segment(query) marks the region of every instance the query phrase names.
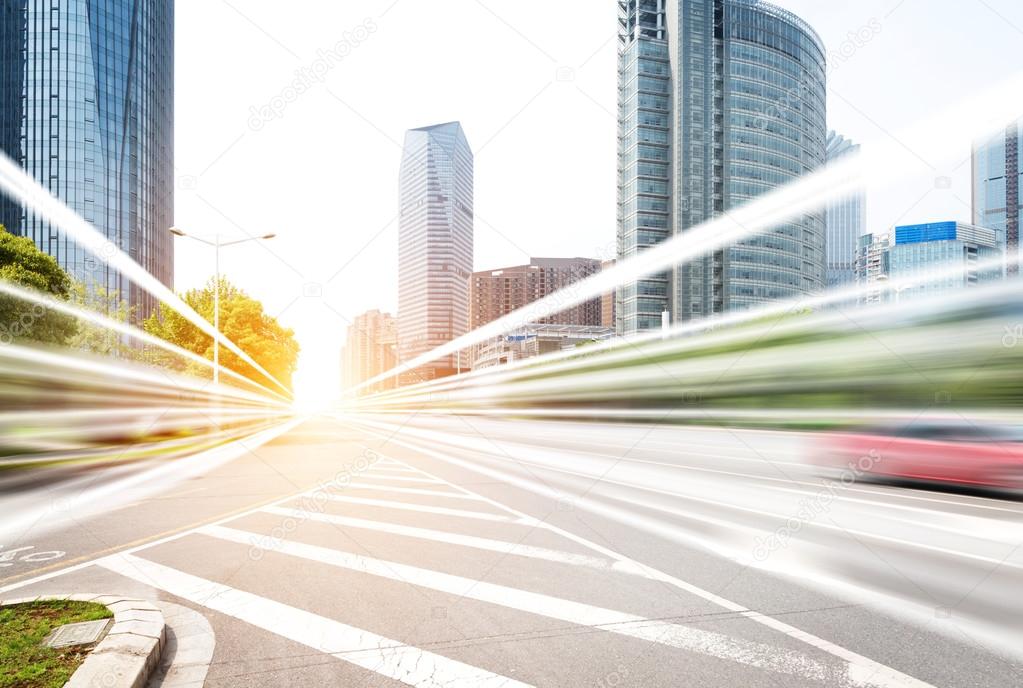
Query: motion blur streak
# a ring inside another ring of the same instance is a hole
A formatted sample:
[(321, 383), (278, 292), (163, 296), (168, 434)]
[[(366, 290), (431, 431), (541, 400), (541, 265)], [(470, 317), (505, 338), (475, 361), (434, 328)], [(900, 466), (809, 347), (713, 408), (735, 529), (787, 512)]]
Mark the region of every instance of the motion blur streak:
[(50, 193), (6, 155), (0, 153), (0, 190), (6, 191), (11, 197), (20, 201), (86, 248), (98, 259), (121, 273), (141, 288), (175, 310), (206, 334), (218, 341), (279, 388), (286, 394), (290, 395), (288, 388), (257, 363), (237, 345), (218, 331), (171, 290), (101, 234), (87, 222)]
[[(862, 187), (866, 180), (879, 185), (889, 184), (916, 170), (921, 162), (914, 156), (905, 154), (915, 141), (925, 141), (933, 159), (959, 156), (963, 139), (970, 140), (1004, 128), (1005, 122), (1014, 120), (1023, 109), (1023, 76), (1022, 72), (995, 88), (962, 100), (944, 111), (896, 135), (876, 141), (865, 147), (869, 152), (830, 165), (652, 247), (603, 271), (498, 319), (366, 381), (351, 391), (372, 386), (438, 358), (456, 353), (528, 323), (536, 321), (607, 293), (618, 286), (687, 262), (754, 234), (766, 231), (798, 215), (816, 210), (828, 202), (846, 196)], [(962, 136), (949, 136), (947, 132), (961, 132)]]
[[(344, 419), (399, 446), (557, 501), (565, 511), (579, 510), (753, 567), (765, 569), (844, 592), (848, 596), (963, 640), (987, 643), (1013, 658), (1023, 657), (1023, 630), (1017, 622), (1023, 612), (1023, 599), (1016, 593), (1023, 557), (1018, 541), (1023, 505), (970, 495), (942, 495), (856, 482), (823, 480), (813, 466), (800, 460), (814, 446), (810, 435), (799, 432), (557, 422), (540, 422), (409, 416), (384, 417), (352, 416)], [(955, 624), (937, 625), (934, 620), (950, 616), (954, 610)], [(689, 568), (699, 570), (700, 562), (692, 561)]]

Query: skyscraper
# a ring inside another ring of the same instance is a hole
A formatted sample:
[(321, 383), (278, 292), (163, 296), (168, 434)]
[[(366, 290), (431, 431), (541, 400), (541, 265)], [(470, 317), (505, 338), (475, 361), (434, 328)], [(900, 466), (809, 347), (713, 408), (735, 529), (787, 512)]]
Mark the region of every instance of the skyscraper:
[[(827, 284), (828, 288), (851, 285), (856, 282), (855, 264), (859, 238), (865, 232), (866, 214), (866, 196), (864, 192), (859, 192), (828, 203), (826, 214), (826, 268)], [(861, 147), (833, 131), (828, 133), (826, 150), (827, 162), (831, 164), (847, 156), (857, 155)]]
[(1023, 162), (1020, 157), (1020, 150), (1023, 145), (1023, 120), (1019, 120), (1007, 126), (1005, 131), (985, 141), (977, 142), (974, 147), (972, 159), (973, 186), (972, 191), (973, 223), (996, 231), (1006, 255), (1007, 268), (1010, 274), (1018, 274), (1020, 265), (1019, 242), (1020, 213), (1023, 207), (1020, 196), (1020, 182), (1023, 175)]
[[(356, 317), (348, 328), (342, 358), (342, 370), (344, 386), (352, 390), (362, 383), (392, 369), (397, 361), (396, 348), (397, 338), (396, 321), (391, 315), (377, 310), (371, 310)], [(393, 378), (359, 391), (363, 395), (392, 388), (395, 382)]]
[[(793, 14), (759, 0), (619, 0), (619, 185), (618, 256), (627, 258), (822, 166), (825, 161), (825, 53), (823, 44), (811, 27)], [(825, 278), (825, 231), (823, 210), (801, 218), (660, 275), (622, 286), (618, 293), (618, 328), (620, 335), (661, 327), (661, 311), (670, 311), (677, 322), (822, 290)]]
[[(168, 229), (173, 223), (174, 0), (0, 0), (0, 148), (39, 182), (165, 284), (173, 285), (173, 248)], [(78, 280), (118, 291), (145, 315), (153, 306), (153, 299), (70, 240), (37, 215), (7, 198), (0, 200), (0, 222), (12, 232), (29, 237)]]
[[(473, 265), (473, 155), (459, 122), (451, 122), (406, 131), (400, 174), (398, 345), (401, 364), (468, 332), (469, 282)], [(452, 374), (460, 367), (456, 355), (435, 360), (401, 376), (402, 383), (407, 384)]]
[[(531, 258), (529, 264), (473, 273), (470, 285), (470, 329), (475, 329), (601, 271), (601, 261), (595, 259), (577, 258)], [(531, 323), (591, 326), (601, 326), (601, 299), (596, 298), (547, 317), (530, 319)]]
[[(953, 221), (895, 227), (894, 244), (890, 249), (890, 274), (892, 279), (913, 280), (895, 293), (895, 300), (901, 300), (915, 295), (941, 293), (1002, 279), (1004, 272), (1001, 261), (1003, 250), (995, 230)], [(980, 269), (979, 265), (997, 263), (997, 267)]]

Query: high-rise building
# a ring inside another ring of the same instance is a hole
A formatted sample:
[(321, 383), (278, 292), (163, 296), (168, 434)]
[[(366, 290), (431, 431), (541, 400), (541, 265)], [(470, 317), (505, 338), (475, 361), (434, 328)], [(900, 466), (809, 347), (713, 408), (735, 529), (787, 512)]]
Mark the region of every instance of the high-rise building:
[[(0, 148), (40, 183), (166, 285), (173, 285), (173, 247), (168, 229), (173, 223), (174, 0), (0, 0)], [(145, 315), (154, 306), (153, 299), (53, 227), (48, 221), (10, 199), (0, 197), (0, 223), (14, 233), (29, 237), (78, 280), (117, 292)]]
[[(759, 0), (619, 0), (619, 177), (618, 256), (627, 258), (825, 165), (825, 51), (822, 41), (807, 23), (789, 12)], [(617, 296), (619, 334), (661, 328), (663, 311), (669, 311), (678, 322), (822, 290), (825, 279), (825, 214), (820, 210), (659, 275), (621, 286)]]
[[(889, 279), (890, 273), (890, 235), (863, 234), (859, 237), (855, 261), (855, 280), (858, 286), (883, 283)], [(886, 293), (879, 288), (875, 291), (870, 291), (860, 296), (859, 302), (869, 304), (887, 301)]]
[[(828, 203), (826, 211), (826, 280), (829, 288), (852, 285), (856, 281), (855, 266), (859, 237), (865, 233), (866, 219), (866, 196), (864, 192), (859, 192)], [(834, 132), (829, 132), (827, 139), (826, 154), (828, 164), (838, 161), (847, 156), (853, 156), (859, 153), (860, 146)]]
[[(600, 272), (601, 264), (600, 260), (581, 258), (531, 258), (529, 264), (473, 273), (470, 284), (470, 328), (475, 329), (539, 300), (572, 284)], [(594, 326), (601, 326), (601, 299), (598, 297), (548, 317), (528, 319), (531, 323)]]
[(974, 224), (996, 230), (999, 234), (998, 238), (1005, 250), (1007, 268), (1010, 274), (1018, 274), (1020, 265), (1019, 241), (1020, 215), (1023, 205), (1020, 195), (1020, 183), (1023, 176), (1023, 161), (1019, 155), (1023, 146), (1023, 120), (1019, 120), (1007, 126), (1005, 131), (989, 139), (975, 144), (972, 159), (972, 199)]
[[(408, 361), (468, 332), (469, 285), (473, 264), (473, 155), (459, 122), (451, 122), (410, 130), (405, 135), (400, 174), (398, 337), (400, 363)], [(417, 369), (401, 374), (401, 383), (408, 384), (453, 374), (460, 366), (456, 354), (435, 360)]]
[[(890, 275), (893, 280), (906, 280), (910, 282), (897, 291), (895, 298), (900, 299), (922, 294), (930, 294), (969, 287), (1003, 278), (1004, 268), (1000, 259), (1003, 255), (997, 232), (991, 229), (963, 223), (950, 221), (895, 227), (894, 244), (890, 250)], [(994, 267), (980, 267), (993, 262), (998, 264)]]
[[(601, 295), (601, 318), (600, 325), (605, 328), (615, 329), (616, 325), (616, 289), (612, 290)], [(616, 260), (609, 260), (602, 263), (601, 270), (608, 270), (615, 266)]]
[[(353, 389), (365, 382), (395, 367), (397, 360), (397, 324), (395, 318), (388, 314), (374, 309), (356, 317), (348, 328), (342, 358), (343, 385), (348, 389)], [(396, 380), (392, 379), (359, 391), (363, 394), (374, 392), (393, 387)]]

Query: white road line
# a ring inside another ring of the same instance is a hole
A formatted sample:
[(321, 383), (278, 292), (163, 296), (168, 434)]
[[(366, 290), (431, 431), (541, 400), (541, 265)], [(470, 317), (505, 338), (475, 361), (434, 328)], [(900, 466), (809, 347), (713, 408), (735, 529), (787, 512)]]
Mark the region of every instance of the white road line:
[(379, 480), (405, 482), (416, 482), (434, 484), (439, 484), (439, 482), (435, 479), (424, 476), (414, 478), (410, 477), (390, 475), (372, 474), (371, 476), (368, 472), (364, 472), (363, 474), (375, 480)]
[[(730, 611), (738, 612), (752, 621), (778, 631), (849, 662), (849, 675), (865, 685), (878, 685), (887, 688), (935, 688), (929, 684), (826, 640), (805, 632), (791, 625), (747, 608), (662, 571), (648, 567), (640, 562), (556, 526), (545, 524), (549, 530), (613, 559), (627, 570), (633, 570), (641, 575), (667, 583)], [(453, 465), (488, 476), (507, 484), (517, 486), (533, 493), (556, 499), (562, 497), (554, 491), (528, 480), (409, 443), (364, 426), (389, 427), (373, 422), (360, 421), (363, 430), (427, 456), (432, 456)], [(630, 514), (620, 509), (599, 503), (592, 499), (584, 498), (575, 501), (577, 506), (619, 521)], [(506, 511), (528, 517), (528, 515), (505, 506)], [(452, 483), (442, 480), (444, 484), (454, 487)]]
[(277, 515), (375, 531), (490, 551), (604, 570), (611, 570), (614, 563), (605, 559), (509, 542), (447, 532), (337, 515), (310, 512), (282, 507), (266, 507), (262, 511)]
[(454, 516), (464, 518), (507, 523), (516, 520), (511, 517), (483, 512), (425, 505), (403, 502), (346, 496), (342, 495), (328, 494), (326, 497), (331, 501), (393, 509)]
[(317, 650), (341, 660), (409, 685), (425, 688), (488, 686), (506, 688), (529, 685), (361, 629), (265, 598), (198, 577), (131, 555), (114, 555), (97, 562), (103, 568)]
[(481, 498), (475, 495), (461, 493), (459, 492), (402, 487), (386, 485), (380, 485), (363, 482), (352, 482), (345, 487), (350, 488), (386, 491), (398, 493), (412, 494), (430, 496), (449, 497), (459, 499), (477, 501), (481, 501)]
[[(851, 685), (844, 663), (827, 664), (801, 653), (752, 641), (737, 639), (723, 634), (661, 621), (542, 594), (393, 562), (291, 541), (283, 541), (274, 549), (283, 554), (504, 607), (565, 622), (647, 641), (760, 669), (794, 676), (831, 685)], [(229, 528), (213, 526), (201, 529), (200, 533), (228, 541), (247, 545), (256, 534)]]
[(363, 472), (375, 472), (380, 471), (385, 472), (405, 474), (418, 474), (419, 471), (405, 467), (395, 463), (381, 465), (378, 461), (374, 466)]

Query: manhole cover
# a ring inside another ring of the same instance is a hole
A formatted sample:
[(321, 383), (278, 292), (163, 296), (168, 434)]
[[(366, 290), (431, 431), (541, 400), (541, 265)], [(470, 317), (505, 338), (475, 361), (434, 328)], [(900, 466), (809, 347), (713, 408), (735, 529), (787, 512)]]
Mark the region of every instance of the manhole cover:
[(44, 645), (54, 648), (58, 648), (96, 643), (104, 636), (109, 623), (108, 619), (70, 624), (56, 628), (43, 640)]

